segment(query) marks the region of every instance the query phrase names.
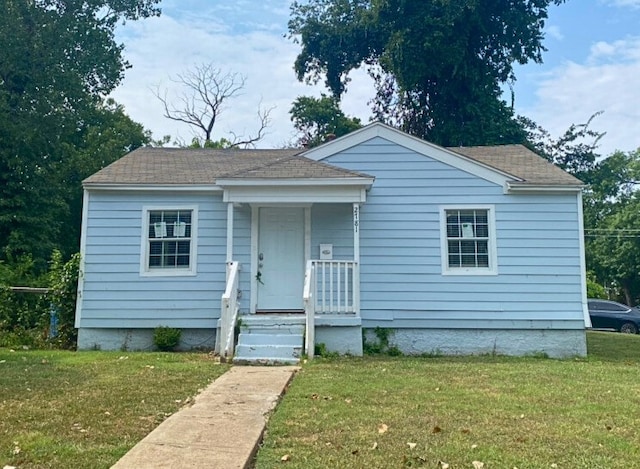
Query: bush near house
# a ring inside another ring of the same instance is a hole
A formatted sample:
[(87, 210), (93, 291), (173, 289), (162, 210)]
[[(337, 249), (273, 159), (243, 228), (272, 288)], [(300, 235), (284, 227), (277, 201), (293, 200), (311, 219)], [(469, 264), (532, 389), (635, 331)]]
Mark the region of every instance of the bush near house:
[[(15, 347), (26, 346), (32, 348), (74, 348), (77, 334), (74, 326), (75, 308), (80, 257), (77, 253), (65, 262), (60, 251), (55, 250), (52, 255), (48, 272), (34, 276), (33, 260), (27, 255), (13, 261), (10, 265), (0, 263), (0, 347)], [(35, 294), (11, 291), (10, 286), (44, 287), (49, 289), (48, 294)], [(49, 338), (50, 314), (53, 308), (57, 317), (57, 337)]]

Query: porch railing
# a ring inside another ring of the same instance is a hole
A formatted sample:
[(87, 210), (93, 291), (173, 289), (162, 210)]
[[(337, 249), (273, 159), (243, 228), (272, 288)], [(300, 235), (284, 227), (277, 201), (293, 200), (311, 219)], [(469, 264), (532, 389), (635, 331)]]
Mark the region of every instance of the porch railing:
[(227, 358), (234, 354), (234, 335), (236, 322), (239, 309), (238, 293), (239, 275), (240, 266), (238, 262), (227, 262), (227, 281), (225, 291), (221, 299), (221, 307), (219, 353), (221, 358)]
[(309, 359), (314, 358), (315, 346), (315, 298), (314, 294), (315, 276), (315, 267), (313, 261), (309, 260), (306, 267), (303, 294), (303, 302), (305, 311), (306, 323), (305, 331), (306, 347), (306, 353)]
[(313, 283), (316, 313), (323, 314), (359, 313), (360, 289), (358, 263), (354, 261), (338, 260), (311, 260), (315, 273), (315, 279)]

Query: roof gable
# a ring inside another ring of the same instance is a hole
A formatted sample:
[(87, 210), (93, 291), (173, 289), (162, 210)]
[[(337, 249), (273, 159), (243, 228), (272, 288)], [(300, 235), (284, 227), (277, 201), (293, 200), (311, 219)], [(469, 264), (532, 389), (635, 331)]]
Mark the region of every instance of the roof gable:
[(582, 187), (582, 182), (562, 170), (521, 145), (509, 145), (445, 148), (417, 138), (381, 123), (373, 123), (349, 134), (302, 153), (303, 156), (319, 161), (358, 145), (374, 138), (379, 137), (423, 155), (434, 159), (496, 184), (511, 188), (518, 186), (523, 187), (562, 187), (576, 190)]

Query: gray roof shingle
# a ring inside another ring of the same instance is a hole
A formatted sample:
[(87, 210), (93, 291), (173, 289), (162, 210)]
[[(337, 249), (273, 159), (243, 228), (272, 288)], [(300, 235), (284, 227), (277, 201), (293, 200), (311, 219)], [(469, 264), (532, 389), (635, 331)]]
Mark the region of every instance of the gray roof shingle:
[(522, 185), (573, 185), (578, 186), (583, 185), (582, 181), (567, 173), (522, 145), (512, 145), (483, 146), (463, 147), (448, 147), (449, 150), (462, 155), (520, 179)]
[[(142, 147), (132, 152), (84, 180), (86, 186), (106, 184), (130, 185), (213, 185), (219, 179), (308, 179), (372, 177), (365, 174), (348, 170), (300, 156), (305, 150), (297, 149), (263, 150), (248, 149), (195, 149)], [(517, 179), (516, 184), (529, 185), (582, 185), (581, 181), (558, 168), (521, 145), (502, 145), (498, 146), (452, 147), (447, 149), (458, 154), (510, 175)]]
[(212, 185), (220, 178), (242, 179), (246, 178), (257, 179), (330, 178), (371, 177), (366, 175), (336, 167), (328, 164), (297, 156), (303, 150), (297, 149), (271, 150), (217, 149), (187, 149), (142, 147), (128, 154), (84, 180), (84, 185), (105, 184), (132, 184), (141, 185), (150, 184), (173, 185)]

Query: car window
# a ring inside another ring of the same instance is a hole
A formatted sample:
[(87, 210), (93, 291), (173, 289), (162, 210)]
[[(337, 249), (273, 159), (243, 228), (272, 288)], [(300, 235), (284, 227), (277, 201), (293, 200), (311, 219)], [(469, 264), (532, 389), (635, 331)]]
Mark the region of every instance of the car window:
[(606, 312), (626, 312), (630, 309), (627, 306), (612, 302), (596, 301), (589, 301), (589, 310), (596, 310)]

